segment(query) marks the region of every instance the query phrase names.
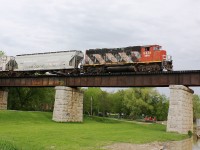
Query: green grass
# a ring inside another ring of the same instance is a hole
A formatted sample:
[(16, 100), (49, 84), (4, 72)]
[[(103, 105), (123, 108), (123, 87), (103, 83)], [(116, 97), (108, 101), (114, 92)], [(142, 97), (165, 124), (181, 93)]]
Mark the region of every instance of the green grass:
[(47, 150), (51, 149), (58, 150), (86, 150), (101, 149), (101, 147), (112, 143), (122, 142), (131, 143), (146, 143), (156, 141), (181, 140), (186, 138), (188, 136), (172, 133), (166, 133), (166, 126), (157, 124), (141, 124), (119, 121), (102, 118), (94, 117), (85, 117), (83, 123), (57, 123), (52, 120), (52, 113), (46, 112), (34, 112), (12, 111), (0, 111), (0, 149), (4, 150)]

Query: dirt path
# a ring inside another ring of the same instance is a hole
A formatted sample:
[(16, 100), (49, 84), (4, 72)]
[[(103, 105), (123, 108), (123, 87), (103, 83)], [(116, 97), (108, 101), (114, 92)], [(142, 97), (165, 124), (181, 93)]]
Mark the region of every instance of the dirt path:
[(185, 139), (187, 140), (179, 141), (163, 142), (156, 142), (144, 144), (139, 144), (123, 143), (117, 143), (103, 147), (103, 149), (108, 150), (192, 150), (193, 144), (192, 139)]
[(104, 149), (109, 150), (162, 150), (164, 149), (164, 145), (163, 147), (162, 143), (154, 142), (155, 143), (145, 144), (137, 144), (121, 143), (116, 143), (112, 145), (106, 146), (105, 145)]

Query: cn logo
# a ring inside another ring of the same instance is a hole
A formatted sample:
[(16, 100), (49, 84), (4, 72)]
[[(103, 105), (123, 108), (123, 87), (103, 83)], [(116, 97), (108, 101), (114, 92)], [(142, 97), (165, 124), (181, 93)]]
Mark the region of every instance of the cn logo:
[(149, 57), (151, 53), (150, 51), (145, 51), (144, 54), (145, 57)]

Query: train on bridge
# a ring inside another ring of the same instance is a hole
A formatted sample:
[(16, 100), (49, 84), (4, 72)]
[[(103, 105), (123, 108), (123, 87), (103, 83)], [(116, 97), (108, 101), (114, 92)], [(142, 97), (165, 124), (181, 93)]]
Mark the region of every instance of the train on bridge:
[(90, 49), (85, 51), (85, 55), (82, 51), (75, 50), (41, 53), (28, 54), (18, 55), (14, 57), (12, 56), (0, 55), (0, 76), (3, 77), (14, 76), (16, 77), (32, 75), (45, 75), (47, 74), (66, 75), (89, 74), (99, 74), (103, 73), (124, 72), (147, 72), (168, 71), (172, 71), (173, 67), (172, 61), (172, 57), (167, 54), (166, 50), (163, 50), (161, 46), (157, 45), (148, 45), (144, 46), (134, 46), (119, 48)]

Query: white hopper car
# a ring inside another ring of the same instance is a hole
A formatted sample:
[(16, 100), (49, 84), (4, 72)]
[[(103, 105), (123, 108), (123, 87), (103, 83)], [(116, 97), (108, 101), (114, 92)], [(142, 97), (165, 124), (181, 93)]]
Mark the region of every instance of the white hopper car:
[(83, 59), (84, 55), (81, 51), (73, 50), (69, 51), (64, 51), (52, 52), (42, 53), (28, 54), (18, 55), (15, 57), (5, 56), (5, 55), (0, 57), (0, 71), (8, 72), (18, 76), (29, 74), (28, 75), (35, 73), (41, 74), (49, 72), (50, 73), (73, 73), (78, 67)]

